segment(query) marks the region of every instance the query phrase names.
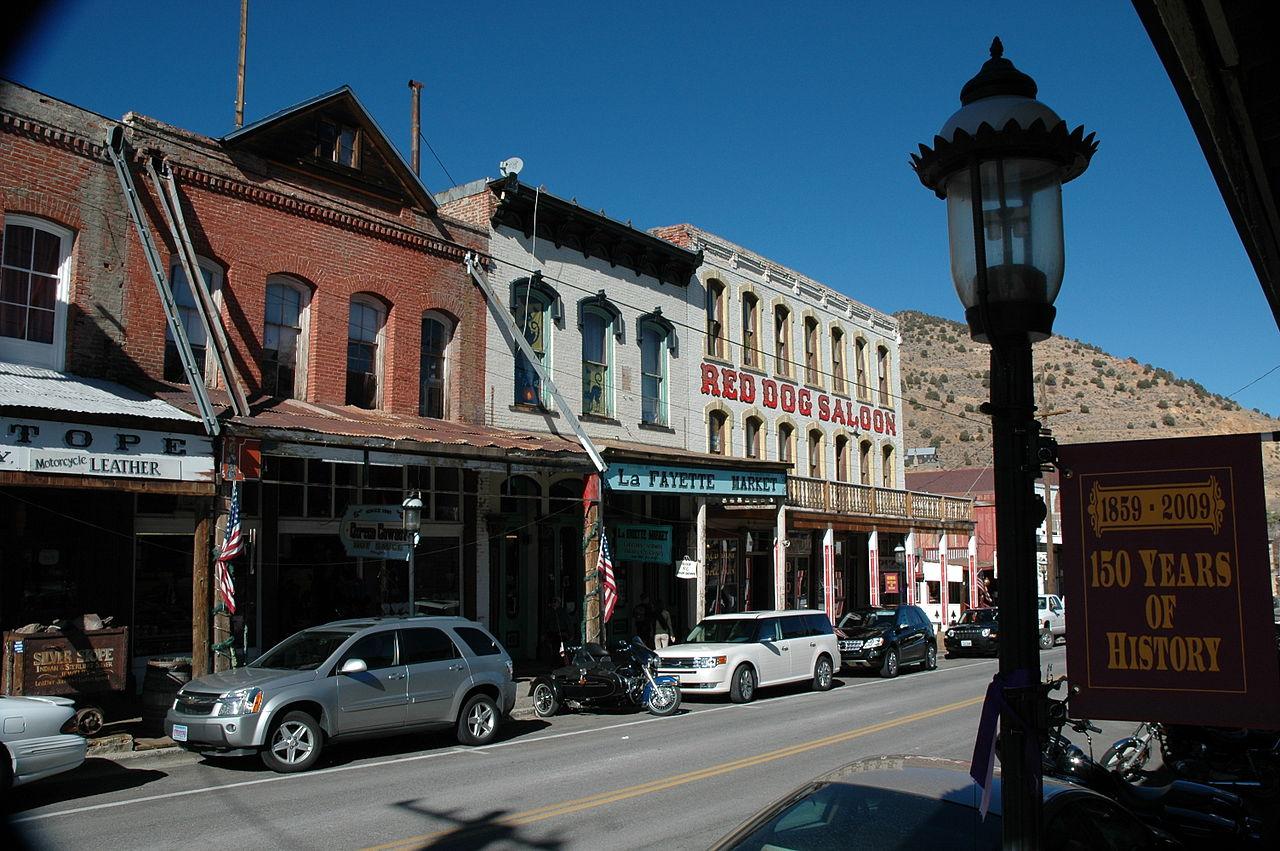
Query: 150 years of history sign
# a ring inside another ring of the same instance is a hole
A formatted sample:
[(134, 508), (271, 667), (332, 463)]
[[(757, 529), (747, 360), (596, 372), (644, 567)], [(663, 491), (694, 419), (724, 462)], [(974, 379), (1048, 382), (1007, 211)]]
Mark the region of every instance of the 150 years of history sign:
[(1280, 667), (1273, 633), (1259, 436), (1253, 434), (1061, 446), (1064, 577), (1066, 588), (1072, 711), (1084, 717), (1274, 728), (1280, 697)]

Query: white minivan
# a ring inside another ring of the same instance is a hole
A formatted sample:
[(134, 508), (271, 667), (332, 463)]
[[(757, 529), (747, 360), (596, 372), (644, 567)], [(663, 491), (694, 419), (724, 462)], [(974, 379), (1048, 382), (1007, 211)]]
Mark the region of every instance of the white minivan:
[(816, 691), (831, 689), (834, 670), (840, 659), (837, 640), (827, 614), (813, 610), (752, 612), (708, 616), (692, 630), (685, 643), (659, 650), (659, 673), (678, 677), (682, 691), (692, 694), (728, 694), (733, 702), (744, 703), (753, 700), (758, 688), (808, 680)]

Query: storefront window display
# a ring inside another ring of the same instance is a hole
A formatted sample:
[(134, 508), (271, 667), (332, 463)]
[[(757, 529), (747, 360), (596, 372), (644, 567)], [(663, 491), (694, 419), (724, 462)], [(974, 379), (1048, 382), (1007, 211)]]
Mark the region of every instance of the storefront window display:
[(741, 606), (738, 564), (739, 537), (729, 537), (711, 538), (707, 539), (706, 580), (706, 614), (717, 614), (734, 613), (742, 610)]
[[(811, 608), (811, 598), (813, 573), (811, 569), (812, 561), (812, 536), (807, 534), (788, 536), (788, 545), (786, 549), (786, 594), (785, 609), (804, 609)], [(817, 606), (821, 607), (820, 597)], [(820, 580), (818, 584), (820, 590)]]

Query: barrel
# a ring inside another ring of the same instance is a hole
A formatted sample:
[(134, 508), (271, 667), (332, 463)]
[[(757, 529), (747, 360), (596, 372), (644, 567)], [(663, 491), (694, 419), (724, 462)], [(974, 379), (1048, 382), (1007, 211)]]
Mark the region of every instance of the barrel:
[(142, 698), (142, 729), (147, 736), (158, 737), (164, 734), (164, 719), (173, 702), (176, 692), (191, 679), (191, 659), (187, 657), (175, 657), (171, 658), (156, 658), (148, 661), (144, 679)]

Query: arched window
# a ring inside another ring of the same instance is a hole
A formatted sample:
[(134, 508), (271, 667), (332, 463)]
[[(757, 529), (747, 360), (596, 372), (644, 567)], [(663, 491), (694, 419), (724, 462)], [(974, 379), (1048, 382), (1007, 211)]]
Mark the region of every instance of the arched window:
[(5, 219), (1, 256), (2, 274), (0, 285), (0, 360), (61, 370), (64, 366), (66, 346), (66, 305), (68, 301), (70, 254), (73, 236), (71, 231), (43, 220), (10, 213)]
[(751, 416), (746, 418), (744, 425), (745, 449), (745, 457), (750, 458), (761, 458), (763, 423), (759, 417)]
[(706, 355), (723, 359), (725, 355), (725, 285), (717, 279), (709, 279), (707, 283), (706, 294), (707, 332)]
[(541, 513), (541, 504), (542, 488), (535, 478), (523, 475), (512, 475), (503, 482), (501, 490), (500, 511), (504, 514), (525, 514), (538, 517)]
[(382, 367), (384, 330), (386, 318), (386, 309), (381, 303), (369, 296), (357, 295), (352, 297), (350, 304), (345, 404), (372, 410), (380, 405), (381, 394), (380, 378)]
[(788, 376), (792, 374), (790, 339), (790, 311), (785, 305), (776, 305), (774, 311), (775, 362), (775, 370), (779, 375)]
[(435, 310), (424, 313), (422, 321), (422, 328), (420, 359), (420, 393), (419, 416), (444, 419), (449, 416), (448, 386), (451, 348), (456, 328), (455, 322), (447, 315)]
[(777, 449), (778, 461), (786, 463), (793, 463), (795, 455), (794, 448), (795, 434), (794, 427), (785, 422), (778, 425), (777, 436)]
[(284, 276), (273, 276), (267, 279), (264, 325), (262, 363), (262, 391), (267, 396), (304, 399), (306, 392), (306, 325), (310, 294), (310, 290), (299, 282)]
[(883, 406), (891, 406), (890, 387), (890, 372), (889, 353), (887, 348), (883, 346), (878, 346), (877, 351), (879, 404)]
[(835, 462), (835, 480), (843, 482), (848, 481), (849, 471), (849, 438), (845, 435), (837, 435), (834, 442)]
[(583, 491), (583, 482), (581, 478), (562, 479), (552, 483), (548, 491), (550, 516), (568, 519), (576, 512), (581, 516), (581, 502)]
[[(552, 367), (552, 320), (562, 316), (558, 295), (542, 281), (541, 276), (535, 273), (532, 277), (518, 280), (512, 283), (511, 309), (517, 325), (545, 370)], [(546, 391), (537, 370), (527, 360), (521, 351), (517, 351), (515, 356), (514, 397), (515, 404), (543, 407), (546, 403)]]
[(812, 478), (823, 478), (823, 434), (821, 430), (813, 429), (808, 432), (808, 476)]
[(870, 400), (870, 387), (868, 379), (867, 348), (867, 341), (859, 336), (855, 341), (856, 394), (859, 399)]
[(895, 474), (894, 447), (890, 444), (886, 444), (882, 450), (882, 487), (887, 488), (894, 488), (896, 479)]
[(845, 356), (844, 333), (839, 327), (833, 327), (830, 332), (833, 385), (833, 391), (838, 394), (847, 394), (847, 385), (845, 363)]
[(718, 410), (712, 410), (708, 415), (708, 450), (709, 454), (724, 455), (728, 454), (727, 440), (728, 436), (728, 413)]
[(805, 382), (812, 386), (820, 386), (821, 380), (818, 322), (815, 317), (805, 317), (803, 325), (804, 331)]
[[(196, 294), (190, 286), (179, 260), (174, 257), (170, 270), (170, 285), (181, 324), (190, 345), (196, 366), (202, 377), (208, 375), (208, 361), (214, 356), (208, 350), (208, 342), (204, 324), (201, 319)], [(164, 376), (166, 380), (183, 383), (188, 381), (171, 329), (166, 326), (166, 342), (164, 362)], [(210, 295), (214, 296), (221, 289), (222, 269), (213, 261), (198, 257), (200, 271)]]
[(668, 421), (668, 356), (673, 338), (670, 323), (662, 319), (659, 310), (640, 321), (638, 336), (641, 358), (642, 423), (666, 427)]
[(742, 298), (743, 364), (755, 368), (763, 368), (763, 357), (761, 349), (760, 332), (759, 298), (753, 293), (744, 291)]
[(872, 484), (871, 457), (872, 449), (872, 445), (870, 441), (862, 441), (859, 446), (859, 480), (861, 484), (869, 486)]

